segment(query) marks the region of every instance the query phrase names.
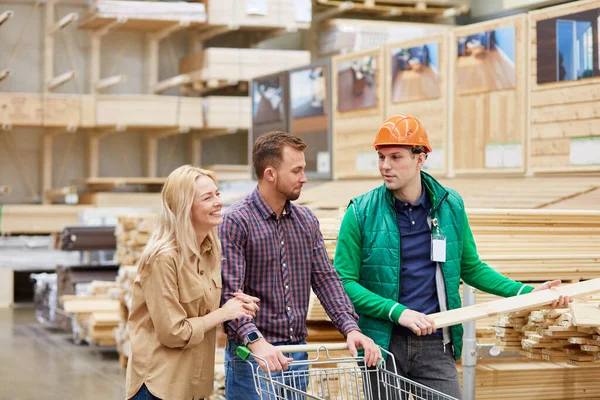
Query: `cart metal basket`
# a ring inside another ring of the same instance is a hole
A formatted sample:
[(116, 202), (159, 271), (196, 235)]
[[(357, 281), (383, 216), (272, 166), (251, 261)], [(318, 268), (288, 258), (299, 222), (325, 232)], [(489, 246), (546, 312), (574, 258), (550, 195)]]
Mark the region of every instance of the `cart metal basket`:
[(239, 346), (236, 353), (251, 366), (256, 390), (261, 399), (276, 400), (302, 400), (306, 399), (327, 400), (458, 400), (454, 398), (398, 375), (393, 356), (391, 368), (386, 368), (385, 360), (390, 353), (382, 349), (384, 357), (375, 368), (367, 368), (362, 357), (333, 357), (329, 352), (336, 350), (347, 350), (347, 344), (336, 344), (277, 346), (283, 353), (316, 352), (316, 356), (305, 361), (294, 361), (290, 363), (287, 370), (280, 373), (265, 372), (258, 366), (247, 359), (252, 356), (257, 362), (266, 364), (265, 360), (252, 354), (246, 347)]

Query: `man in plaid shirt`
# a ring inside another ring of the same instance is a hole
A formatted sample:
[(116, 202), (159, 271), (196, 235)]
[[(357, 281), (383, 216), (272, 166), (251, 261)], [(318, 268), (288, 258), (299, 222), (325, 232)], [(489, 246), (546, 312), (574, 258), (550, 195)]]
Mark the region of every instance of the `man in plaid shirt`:
[[(372, 367), (382, 355), (371, 339), (362, 334), (357, 323), (358, 318), (337, 273), (329, 261), (316, 216), (307, 208), (290, 202), (299, 198), (303, 185), (307, 182), (305, 171), (304, 142), (295, 135), (282, 132), (270, 132), (259, 137), (254, 145), (252, 159), (258, 182), (257, 188), (243, 200), (229, 207), (225, 214), (219, 232), (223, 248), (222, 272), (223, 276), (223, 303), (233, 297), (236, 290), (261, 299), (260, 308), (255, 319), (242, 318), (225, 323), (227, 345), (225, 356), (226, 384), (226, 398), (230, 400), (258, 398), (250, 366), (235, 355), (236, 346), (245, 345), (256, 355), (267, 361), (268, 366), (260, 365), (265, 370), (269, 369), (275, 377), (294, 360), (307, 360), (307, 353), (282, 353), (276, 346), (304, 343), (307, 336), (306, 319), (310, 295), (312, 288), (337, 329), (346, 337), (349, 350), (355, 356), (359, 346), (365, 350), (365, 362)], [(297, 389), (303, 390), (307, 382), (296, 382)], [(300, 369), (309, 367), (291, 366)]]

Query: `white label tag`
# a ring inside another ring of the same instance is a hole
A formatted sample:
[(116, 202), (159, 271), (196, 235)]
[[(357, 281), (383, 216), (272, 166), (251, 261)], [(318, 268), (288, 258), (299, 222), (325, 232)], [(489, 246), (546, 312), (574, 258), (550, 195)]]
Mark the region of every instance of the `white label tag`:
[(320, 173), (327, 173), (327, 175), (330, 171), (330, 156), (329, 152), (318, 152), (317, 155), (317, 172)]
[(446, 237), (442, 235), (434, 234), (431, 241), (431, 260), (435, 262), (446, 262)]
[(312, 4), (311, 0), (295, 0), (295, 18), (297, 22), (301, 22), (310, 23), (312, 19)]
[(268, 13), (268, 4), (267, 0), (246, 0), (246, 13), (250, 15), (261, 15), (266, 16)]

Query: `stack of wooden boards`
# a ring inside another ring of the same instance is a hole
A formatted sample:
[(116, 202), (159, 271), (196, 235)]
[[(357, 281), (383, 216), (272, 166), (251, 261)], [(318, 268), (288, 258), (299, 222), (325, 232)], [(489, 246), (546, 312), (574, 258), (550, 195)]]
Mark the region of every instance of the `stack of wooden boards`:
[(566, 362), (578, 366), (590, 365), (590, 363), (600, 361), (600, 299), (597, 298), (582, 302), (578, 301), (571, 304), (569, 308), (563, 309), (548, 309), (523, 311), (509, 314), (498, 321), (496, 330), (497, 342), (496, 347), (502, 350), (519, 351), (524, 356), (533, 359), (562, 362)]
[(142, 20), (173, 20), (177, 21), (182, 20), (201, 23), (206, 22), (206, 9), (204, 3), (170, 2), (171, 3), (160, 2), (105, 0), (95, 0), (90, 9), (89, 14), (97, 18), (124, 18)]
[(262, 27), (285, 28), (289, 30), (306, 29), (310, 27), (312, 16), (311, 0), (269, 0), (257, 2), (242, 2), (238, 0), (210, 0), (208, 3), (208, 22), (212, 25), (243, 26), (250, 27)]
[(118, 275), (116, 279), (116, 283), (120, 290), (119, 292), (118, 299), (120, 307), (119, 316), (119, 322), (114, 331), (117, 349), (121, 366), (125, 368), (128, 360), (131, 354), (131, 348), (129, 340), (128, 321), (131, 305), (133, 285), (137, 270), (137, 267), (133, 266), (121, 266), (118, 271)]
[(117, 239), (117, 250), (115, 254), (115, 259), (118, 264), (123, 265), (136, 265), (143, 250), (156, 226), (157, 218), (156, 214), (141, 214), (139, 215), (122, 215), (118, 217), (118, 222), (115, 230), (115, 234)]
[(193, 81), (250, 81), (255, 78), (300, 66), (310, 63), (310, 52), (295, 50), (283, 50), (236, 48), (221, 48), (213, 47), (197, 53), (191, 54), (181, 59), (179, 67), (180, 73), (190, 75)]
[[(279, 72), (310, 63), (310, 52), (306, 51), (233, 48), (218, 48), (214, 47), (187, 56), (182, 59), (179, 66), (180, 74), (186, 74), (195, 90), (203, 90), (240, 82), (248, 82), (257, 77)], [(234, 96), (209, 96), (204, 99), (204, 122), (206, 128), (224, 128), (249, 129), (252, 121), (251, 102), (250, 97)], [(246, 92), (248, 85), (244, 85)]]
[(113, 298), (115, 291), (119, 291), (115, 281), (92, 281), (90, 295), (65, 295), (60, 297), (65, 312), (73, 315), (73, 336), (76, 343), (83, 340), (90, 344), (101, 346), (114, 346), (116, 343), (113, 330), (119, 325), (119, 301)]
[(373, 49), (387, 44), (447, 31), (450, 27), (449, 25), (382, 21), (358, 19), (332, 19), (326, 21), (319, 30), (318, 43), (318, 57), (329, 57), (341, 54), (356, 52)]

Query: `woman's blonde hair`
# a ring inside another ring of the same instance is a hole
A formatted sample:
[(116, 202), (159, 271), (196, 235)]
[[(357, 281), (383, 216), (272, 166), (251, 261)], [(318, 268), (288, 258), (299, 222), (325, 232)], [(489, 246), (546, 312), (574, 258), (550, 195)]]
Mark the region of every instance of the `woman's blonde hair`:
[[(200, 258), (200, 249), (197, 242), (195, 231), (192, 224), (191, 210), (195, 195), (195, 186), (197, 178), (201, 176), (206, 176), (213, 180), (216, 186), (217, 182), (214, 172), (190, 165), (183, 165), (170, 173), (166, 180), (161, 193), (161, 208), (159, 215), (157, 227), (153, 233), (140, 258), (139, 265), (139, 270), (150, 264), (160, 255), (175, 255), (179, 267), (194, 255)], [(209, 231), (207, 239), (210, 243), (212, 256), (215, 263), (220, 263), (221, 248), (216, 226)]]

